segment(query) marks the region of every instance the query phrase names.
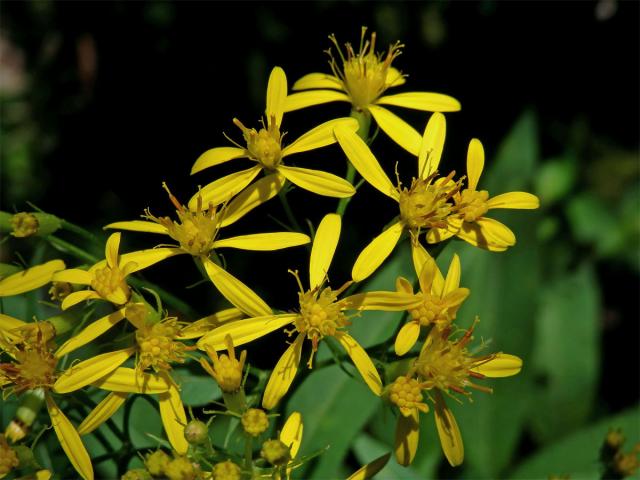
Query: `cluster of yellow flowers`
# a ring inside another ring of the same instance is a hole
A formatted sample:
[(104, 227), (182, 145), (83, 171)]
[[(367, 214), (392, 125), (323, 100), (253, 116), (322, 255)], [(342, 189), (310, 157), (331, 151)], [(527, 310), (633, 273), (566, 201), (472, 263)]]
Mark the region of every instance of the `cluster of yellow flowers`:
[[(363, 27), (358, 51), (348, 43), (343, 51), (332, 35), (336, 53), (329, 52), (332, 74), (310, 73), (294, 83), (290, 94), (284, 69), (273, 68), (267, 86), (265, 116), (260, 129), (250, 128), (234, 117), (233, 122), (242, 132), (243, 141), (205, 151), (192, 166), (191, 174), (243, 157), (254, 163), (252, 167), (213, 180), (183, 205), (163, 184), (176, 211), (175, 218), (154, 216), (148, 208), (141, 220), (114, 222), (104, 228), (167, 235), (172, 244), (121, 254), (121, 232), (111, 234), (105, 245), (105, 259), (87, 268), (68, 268), (58, 259), (0, 279), (0, 296), (17, 295), (52, 282), (51, 294), (65, 312), (84, 302), (102, 301), (113, 305), (112, 313), (79, 326), (62, 313), (44, 321), (28, 322), (0, 314), (0, 345), (7, 361), (0, 364), (0, 384), (4, 393), (40, 392), (61, 445), (78, 474), (86, 479), (93, 478), (92, 462), (81, 438), (98, 428), (118, 410), (132, 393), (157, 396), (160, 415), (174, 459), (161, 452), (146, 456), (145, 471), (140, 477), (199, 478), (204, 472), (202, 444), (207, 444), (206, 424), (187, 418), (178, 380), (171, 377), (174, 365), (195, 361), (217, 382), (223, 393), (225, 413), (239, 418), (249, 443), (269, 429), (268, 411), (274, 411), (289, 391), (301, 362), (305, 338), (310, 341), (307, 365), (311, 369), (321, 341), (331, 336), (340, 344), (370, 390), (398, 410), (394, 452), (399, 464), (410, 465), (417, 453), (420, 413), (428, 414), (430, 401), (444, 454), (452, 466), (461, 465), (464, 455), (461, 433), (444, 397), (469, 396), (469, 389), (492, 391), (474, 382), (486, 377), (505, 377), (520, 372), (520, 358), (499, 352), (475, 357), (468, 348), (477, 319), (464, 333), (454, 327), (457, 311), (470, 293), (461, 283), (461, 260), (454, 254), (445, 277), (428, 251), (429, 246), (456, 237), (482, 249), (501, 252), (517, 243), (511, 229), (487, 215), (494, 208), (535, 209), (539, 203), (535, 196), (524, 192), (503, 193), (492, 197), (478, 186), (484, 165), (484, 149), (477, 138), (469, 142), (466, 177), (439, 173), (446, 129), (444, 113), (460, 110), (460, 102), (446, 95), (426, 92), (387, 93), (388, 89), (404, 85), (407, 77), (391, 65), (404, 45), (394, 44), (384, 53), (375, 52), (376, 33), (368, 38)], [(203, 274), (233, 307), (191, 322), (168, 316), (160, 306), (153, 308), (128, 277), (173, 256), (190, 254)], [(308, 279), (289, 269), (297, 282), (299, 305), (287, 312), (276, 311), (251, 288), (224, 268), (216, 252), (223, 247), (264, 252), (310, 244)], [(339, 242), (347, 202), (356, 192), (353, 183), (357, 172), (369, 184), (398, 204), (398, 214), (357, 256), (350, 279), (337, 286), (329, 283), (329, 270)], [(278, 194), (285, 205), (288, 183), (316, 194), (340, 199), (336, 213), (325, 214), (311, 237), (303, 231), (282, 231), (224, 237), (223, 230)], [(258, 460), (250, 452), (244, 460), (217, 457), (206, 473), (212, 479), (253, 478), (266, 472), (274, 478), (288, 477), (292, 469), (304, 462), (295, 460), (302, 436), (302, 417), (296, 412), (284, 424), (278, 436), (263, 443)], [(378, 359), (373, 359), (349, 332), (350, 323), (370, 310), (407, 312), (407, 320), (395, 337), (395, 356), (411, 358), (397, 378), (381, 378)], [(282, 328), (291, 340), (266, 381), (259, 410), (244, 392), (246, 350), (237, 357), (234, 349)], [(367, 144), (371, 120), (416, 161), (415, 176), (407, 183), (393, 183)], [(374, 274), (405, 236), (409, 239), (418, 289), (407, 278), (397, 278), (395, 291), (352, 291), (356, 285)], [(284, 146), (282, 131), (285, 113), (337, 100), (351, 103), (351, 116), (326, 121)], [(288, 165), (287, 157), (338, 143), (349, 162), (346, 179), (324, 171)], [(77, 427), (63, 413), (55, 399), (89, 386), (106, 391), (106, 396)], [(39, 230), (40, 225), (65, 226), (51, 215), (22, 213), (0, 216), (16, 237), (52, 233)], [(125, 320), (131, 333), (118, 343), (119, 349), (84, 359), (73, 354)], [(390, 106), (432, 112), (422, 135), (386, 107)], [(385, 465), (388, 455), (357, 471), (351, 478), (368, 478)], [(24, 426), (15, 421), (7, 428), (6, 437), (15, 443), (25, 436)], [(67, 339), (57, 348), (56, 339)]]

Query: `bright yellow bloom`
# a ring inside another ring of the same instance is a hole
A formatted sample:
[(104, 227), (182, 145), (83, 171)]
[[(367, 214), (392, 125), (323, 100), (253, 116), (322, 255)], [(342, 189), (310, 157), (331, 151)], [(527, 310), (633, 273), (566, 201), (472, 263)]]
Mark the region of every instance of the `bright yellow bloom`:
[(240, 389), (243, 377), (243, 369), (247, 354), (246, 350), (242, 351), (239, 359), (236, 359), (234, 346), (231, 337), (228, 335), (225, 339), (228, 354), (218, 355), (214, 349), (205, 344), (204, 347), (212, 361), (213, 365), (209, 364), (204, 358), (200, 358), (200, 363), (204, 370), (212, 376), (218, 384), (223, 392), (230, 393), (235, 393)]
[(257, 437), (265, 431), (266, 431), (269, 426), (269, 420), (265, 411), (257, 408), (249, 408), (242, 414), (241, 423), (245, 432), (253, 437)]
[(380, 128), (402, 147), (417, 156), (420, 148), (420, 135), (413, 128), (382, 105), (388, 105), (433, 112), (450, 112), (460, 110), (460, 103), (452, 97), (438, 93), (422, 92), (407, 92), (394, 95), (384, 95), (387, 89), (405, 84), (405, 75), (392, 66), (392, 62), (401, 52), (402, 45), (397, 42), (390, 46), (386, 54), (375, 52), (376, 33), (372, 33), (370, 41), (365, 38), (367, 27), (362, 27), (360, 45), (357, 53), (350, 44), (346, 43), (346, 56), (342, 51), (334, 35), (329, 37), (336, 48), (342, 64), (340, 66), (329, 49), (330, 63), (333, 74), (311, 73), (298, 80), (293, 86), (293, 90), (309, 90), (288, 96), (285, 103), (285, 112), (335, 101), (348, 101), (356, 111), (368, 113), (374, 118)]
[(427, 405), (422, 402), (422, 391), (426, 392), (429, 398), (434, 403), (434, 417), (442, 448), (447, 459), (452, 466), (458, 466), (463, 462), (464, 450), (461, 435), (454, 416), (445, 403), (444, 395), (453, 396), (457, 394), (469, 397), (472, 393), (465, 389), (471, 388), (490, 393), (493, 389), (475, 384), (471, 379), (482, 379), (486, 377), (505, 377), (515, 375), (521, 370), (522, 360), (512, 355), (498, 353), (475, 357), (466, 349), (467, 345), (471, 340), (476, 321), (459, 340), (450, 340), (451, 328), (440, 330), (436, 328), (432, 329), (420, 353), (406, 376), (396, 379), (387, 389), (388, 399), (400, 409), (396, 430), (395, 451), (398, 462), (403, 465), (409, 465), (413, 460), (417, 451), (419, 435), (419, 413), (428, 411)]
[(415, 296), (394, 292), (369, 292), (339, 299), (339, 295), (351, 282), (347, 283), (337, 290), (323, 286), (338, 242), (342, 222), (338, 215), (328, 214), (320, 223), (313, 243), (309, 268), (309, 290), (305, 291), (296, 272), (292, 272), (299, 284), (299, 312), (295, 313), (262, 316), (234, 322), (229, 322), (203, 336), (197, 344), (200, 349), (211, 348), (217, 350), (225, 348), (225, 338), (230, 335), (237, 346), (251, 341), (292, 323), (294, 328), (286, 333), (297, 336), (279, 360), (272, 373), (265, 390), (262, 406), (267, 409), (272, 409), (286, 393), (296, 374), (301, 357), (302, 344), (306, 338), (312, 341), (312, 352), (308, 363), (309, 369), (320, 341), (327, 336), (335, 337), (349, 355), (365, 382), (375, 394), (380, 394), (382, 383), (373, 363), (363, 348), (345, 330), (350, 322), (344, 310), (402, 310), (416, 303)]
[[(251, 168), (225, 176), (205, 186), (199, 193), (205, 203), (221, 204), (240, 192), (263, 170), (266, 175), (265, 181), (271, 184), (276, 194), (284, 185), (285, 178), (299, 187), (321, 195), (342, 198), (351, 196), (356, 192), (351, 184), (343, 179), (327, 172), (284, 165), (283, 160), (286, 156), (330, 145), (336, 141), (332, 131), (335, 126), (341, 125), (354, 131), (358, 129), (358, 122), (351, 118), (341, 118), (324, 123), (306, 133), (284, 148), (282, 144), (281, 126), (287, 89), (287, 81), (285, 73), (279, 66), (272, 70), (268, 83), (265, 115), (267, 123), (258, 131), (246, 127), (235, 117), (232, 122), (242, 131), (246, 146), (220, 147), (208, 150), (199, 157), (192, 168), (192, 174), (215, 165), (239, 158), (248, 158), (257, 164)], [(194, 209), (198, 200), (198, 196), (194, 196), (189, 203), (189, 208)]]
[(452, 213), (446, 220), (446, 226), (436, 226), (427, 232), (426, 238), (429, 243), (437, 243), (455, 235), (473, 245), (492, 251), (503, 251), (516, 243), (515, 235), (508, 227), (496, 220), (484, 216), (488, 210), (497, 208), (508, 209), (535, 209), (539, 207), (539, 199), (534, 195), (524, 192), (512, 192), (501, 194), (491, 198), (486, 190), (477, 190), (478, 182), (484, 168), (484, 149), (479, 139), (472, 139), (469, 145), (467, 157), (467, 166), (468, 188), (454, 193), (453, 198), (455, 205)]
[(22, 294), (40, 287), (50, 282), (55, 272), (66, 269), (63, 260), (52, 260), (43, 264), (35, 266), (0, 279), (0, 297)]
[(236, 221), (259, 204), (259, 190), (245, 196), (245, 192), (219, 211), (210, 203), (208, 209), (202, 209), (202, 200), (199, 196), (195, 211), (186, 209), (171, 193), (163, 183), (176, 210), (178, 221), (165, 217), (156, 217), (147, 212), (145, 216), (152, 221), (126, 221), (109, 224), (104, 228), (109, 228), (168, 235), (179, 244), (167, 250), (167, 254), (162, 259), (181, 254), (190, 254), (199, 260), (213, 284), (227, 300), (243, 312), (252, 316), (268, 315), (273, 312), (264, 301), (243, 283), (225, 270), (210, 258), (218, 248), (235, 248), (244, 250), (269, 251), (307, 244), (311, 241), (307, 235), (295, 232), (276, 232), (245, 235), (222, 239), (217, 238), (220, 230)]

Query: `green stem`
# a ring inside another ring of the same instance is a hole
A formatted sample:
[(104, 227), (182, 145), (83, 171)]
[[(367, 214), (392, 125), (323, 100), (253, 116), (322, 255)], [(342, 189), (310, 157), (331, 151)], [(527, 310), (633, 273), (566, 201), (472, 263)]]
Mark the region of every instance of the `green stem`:
[(75, 224), (61, 218), (61, 224), (64, 229), (77, 234), (92, 242), (96, 243), (97, 241), (95, 235), (87, 230)]
[(287, 194), (287, 188), (289, 183), (287, 180), (284, 185), (277, 194), (285, 211), (286, 215), (291, 227), (291, 229), (299, 232), (303, 232), (294, 215), (291, 209), (286, 196)]
[(245, 434), (245, 449), (244, 453), (245, 469), (249, 472), (251, 472), (250, 478), (253, 478), (253, 441), (251, 436)]
[(164, 303), (181, 312), (188, 317), (192, 319), (197, 319), (200, 315), (187, 303), (152, 282), (132, 277), (128, 277), (126, 281), (136, 288), (140, 288), (144, 287), (154, 291), (160, 296)]
[(46, 237), (49, 243), (56, 249), (64, 253), (67, 253), (83, 261), (86, 261), (90, 263), (98, 263), (98, 258), (90, 254), (68, 242), (57, 237), (53, 235), (50, 235)]

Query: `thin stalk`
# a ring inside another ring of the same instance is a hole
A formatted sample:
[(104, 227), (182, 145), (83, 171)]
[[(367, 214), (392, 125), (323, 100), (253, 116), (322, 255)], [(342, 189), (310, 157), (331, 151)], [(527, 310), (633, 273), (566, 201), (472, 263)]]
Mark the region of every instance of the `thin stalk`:
[(97, 263), (99, 259), (93, 255), (79, 248), (72, 244), (53, 235), (46, 236), (48, 242), (56, 249), (64, 253), (67, 253), (83, 261), (91, 263)]
[(290, 229), (300, 232), (303, 232), (294, 215), (291, 209), (286, 196), (287, 192), (288, 181), (286, 181), (282, 189), (278, 192), (278, 196), (283, 207), (286, 215), (291, 227)]

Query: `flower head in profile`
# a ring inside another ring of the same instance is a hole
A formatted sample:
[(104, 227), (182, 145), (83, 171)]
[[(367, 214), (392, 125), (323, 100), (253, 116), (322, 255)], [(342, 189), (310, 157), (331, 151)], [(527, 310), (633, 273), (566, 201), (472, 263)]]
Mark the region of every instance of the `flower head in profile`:
[[(323, 147), (335, 143), (333, 129), (337, 124), (356, 131), (359, 123), (353, 118), (341, 118), (327, 122), (309, 131), (287, 146), (282, 141), (285, 134), (281, 131), (287, 87), (287, 80), (284, 70), (276, 66), (272, 71), (268, 83), (265, 116), (260, 129), (248, 128), (239, 120), (234, 118), (233, 123), (241, 130), (245, 145), (235, 143), (236, 147), (219, 147), (208, 150), (197, 159), (191, 170), (193, 174), (215, 165), (239, 158), (247, 158), (255, 163), (253, 167), (223, 177), (205, 186), (199, 193), (205, 203), (221, 204), (234, 195), (240, 193), (263, 170), (266, 176), (262, 184), (254, 185), (249, 192), (267, 185), (272, 197), (283, 187), (285, 179), (302, 188), (320, 195), (342, 198), (352, 196), (356, 191), (349, 182), (326, 171), (287, 166), (283, 161), (287, 156)], [(194, 196), (189, 203), (189, 207), (194, 209), (198, 196)], [(261, 200), (267, 201), (270, 197)]]
[(443, 330), (432, 328), (418, 356), (405, 376), (400, 376), (385, 389), (390, 402), (398, 407), (400, 414), (396, 428), (395, 451), (398, 462), (403, 465), (410, 465), (417, 451), (419, 434), (419, 412), (427, 413), (429, 409), (423, 399), (428, 398), (434, 406), (434, 417), (442, 448), (447, 459), (452, 466), (459, 466), (464, 460), (464, 449), (461, 435), (454, 416), (445, 401), (445, 395), (458, 400), (459, 396), (470, 398), (472, 389), (492, 393), (492, 389), (474, 382), (487, 377), (505, 377), (517, 374), (521, 370), (522, 362), (517, 356), (500, 353), (475, 356), (466, 348), (471, 339), (476, 320), (460, 339), (452, 339), (450, 327)]
[(426, 238), (428, 243), (437, 243), (455, 235), (470, 244), (492, 251), (503, 251), (516, 243), (515, 235), (508, 227), (500, 222), (484, 215), (491, 209), (535, 209), (539, 207), (539, 200), (535, 195), (525, 192), (510, 192), (490, 197), (488, 191), (477, 189), (480, 177), (484, 167), (484, 149), (479, 139), (472, 139), (469, 145), (467, 156), (467, 173), (468, 183), (467, 188), (455, 192), (453, 196), (454, 205), (452, 213), (446, 220), (446, 225), (440, 226), (435, 226), (427, 232)]
[(298, 80), (293, 86), (293, 90), (306, 90), (286, 97), (285, 112), (335, 101), (343, 101), (351, 103), (353, 109), (372, 116), (380, 128), (402, 147), (417, 156), (420, 147), (420, 136), (414, 129), (384, 106), (395, 106), (433, 112), (450, 112), (460, 110), (460, 103), (452, 97), (438, 93), (424, 92), (408, 92), (392, 95), (385, 95), (387, 89), (403, 85), (406, 77), (391, 64), (399, 56), (404, 45), (398, 42), (391, 44), (385, 54), (376, 52), (376, 32), (372, 33), (370, 39), (366, 38), (367, 27), (362, 27), (359, 48), (357, 52), (350, 43), (345, 44), (344, 53), (334, 35), (329, 36), (339, 58), (335, 58), (331, 48), (327, 51), (332, 74), (311, 73)]
[(270, 315), (227, 323), (203, 336), (197, 346), (202, 349), (209, 347), (218, 350), (225, 348), (225, 339), (228, 334), (232, 337), (234, 345), (241, 345), (288, 325), (294, 325), (286, 334), (295, 337), (276, 365), (266, 386), (262, 406), (271, 410), (287, 392), (296, 375), (301, 358), (303, 342), (307, 338), (311, 343), (312, 351), (308, 361), (309, 369), (313, 364), (313, 357), (321, 341), (327, 337), (334, 337), (345, 350), (370, 389), (378, 395), (381, 391), (381, 381), (373, 363), (365, 351), (346, 331), (351, 322), (344, 310), (402, 310), (417, 303), (415, 296), (396, 292), (370, 292), (358, 294), (341, 299), (340, 295), (351, 282), (335, 289), (325, 285), (327, 274), (337, 246), (341, 228), (341, 218), (335, 214), (328, 214), (321, 222), (317, 230), (312, 249), (309, 267), (309, 289), (304, 288), (297, 272), (291, 272), (296, 278), (299, 288), (299, 307), (296, 313)]

